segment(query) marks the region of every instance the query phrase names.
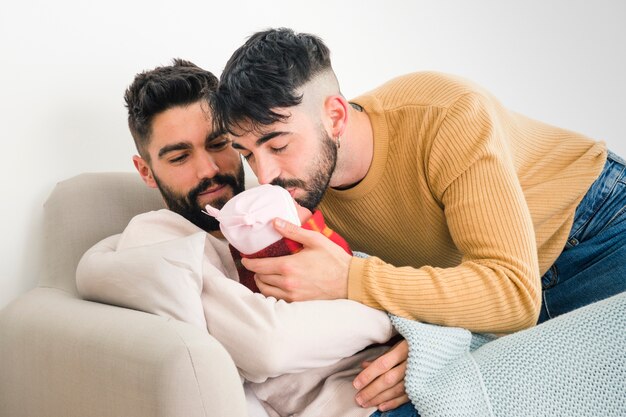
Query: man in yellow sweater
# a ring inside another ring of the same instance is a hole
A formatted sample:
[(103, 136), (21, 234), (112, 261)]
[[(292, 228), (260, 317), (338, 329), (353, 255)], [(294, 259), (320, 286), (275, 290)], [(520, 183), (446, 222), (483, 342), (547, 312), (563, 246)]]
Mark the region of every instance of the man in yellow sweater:
[[(254, 34), (229, 60), (221, 77), (215, 109), (220, 128), (229, 131), (234, 146), (249, 163), (260, 182), (285, 186), (300, 204), (310, 209), (320, 206), (330, 226), (345, 237), (353, 249), (375, 255), (366, 259), (351, 257), (315, 234), (277, 220), (276, 230), (305, 246), (298, 254), (280, 258), (245, 260), (245, 266), (256, 273), (257, 285), (265, 295), (290, 300), (349, 298), (394, 314), (428, 323), (462, 327), (479, 332), (512, 333), (626, 289), (626, 198), (623, 160), (607, 150), (604, 144), (574, 133), (535, 121), (506, 109), (488, 92), (465, 79), (437, 73), (416, 73), (399, 77), (349, 102), (342, 96), (330, 60), (330, 51), (319, 38), (285, 29), (274, 29)], [(407, 343), (400, 343), (379, 361), (373, 362), (355, 380), (359, 403), (391, 407), (405, 401), (403, 381)]]

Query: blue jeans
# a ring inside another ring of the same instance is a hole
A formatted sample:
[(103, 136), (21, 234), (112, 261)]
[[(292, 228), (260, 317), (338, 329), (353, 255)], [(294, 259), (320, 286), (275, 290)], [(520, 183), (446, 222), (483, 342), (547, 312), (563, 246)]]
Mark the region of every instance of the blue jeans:
[(379, 411), (374, 412), (370, 417), (420, 417), (419, 414), (411, 402), (408, 402), (397, 408), (387, 411), (383, 412)]
[(626, 162), (618, 156), (609, 151), (606, 164), (598, 179), (594, 182), (577, 208), (572, 228), (564, 250), (547, 272), (542, 276), (542, 289), (543, 301), (538, 323), (619, 293), (626, 290)]

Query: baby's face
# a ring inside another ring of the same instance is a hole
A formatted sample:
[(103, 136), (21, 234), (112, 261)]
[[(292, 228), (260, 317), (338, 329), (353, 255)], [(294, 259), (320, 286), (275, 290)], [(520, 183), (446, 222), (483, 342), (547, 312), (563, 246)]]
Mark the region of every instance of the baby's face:
[(308, 209), (300, 205), (294, 199), (294, 202), (301, 225), (302, 224), (306, 223), (311, 216), (312, 216), (312, 212)]

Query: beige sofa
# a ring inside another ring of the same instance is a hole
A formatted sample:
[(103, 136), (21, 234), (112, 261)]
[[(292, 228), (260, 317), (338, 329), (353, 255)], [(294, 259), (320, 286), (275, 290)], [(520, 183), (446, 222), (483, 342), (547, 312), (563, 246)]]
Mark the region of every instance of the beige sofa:
[(159, 193), (146, 187), (135, 173), (96, 173), (80, 175), (58, 184), (45, 204), (43, 243), (44, 257), (38, 286), (15, 300), (0, 312), (0, 417), (145, 417), (246, 416), (246, 404), (240, 379), (229, 355), (213, 337), (188, 324), (137, 311), (85, 301), (78, 297), (75, 284), (75, 269), (83, 253), (97, 241), (121, 231), (135, 214), (163, 207)]

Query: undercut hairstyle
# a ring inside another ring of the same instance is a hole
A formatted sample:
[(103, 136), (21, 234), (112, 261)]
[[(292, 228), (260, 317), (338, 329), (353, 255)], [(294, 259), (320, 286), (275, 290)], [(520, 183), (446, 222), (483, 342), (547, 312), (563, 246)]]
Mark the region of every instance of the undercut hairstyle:
[(243, 129), (243, 123), (250, 124), (252, 131), (283, 120), (288, 116), (277, 113), (272, 109), (292, 107), (301, 104), (303, 95), (300, 88), (319, 74), (332, 70), (329, 49), (319, 37), (305, 33), (298, 33), (286, 28), (278, 28), (255, 33), (232, 55), (225, 67), (220, 79), (220, 85), (212, 103), (216, 130), (233, 133), (233, 128)]
[(192, 63), (181, 59), (174, 59), (172, 65), (156, 67), (155, 69), (143, 72), (136, 75), (133, 82), (126, 90), (124, 98), (128, 112), (128, 125), (136, 147), (141, 157), (149, 163), (150, 159), (147, 150), (150, 140), (152, 122), (155, 116), (173, 107), (189, 105), (204, 99), (210, 101), (217, 88), (218, 80), (216, 76)]

